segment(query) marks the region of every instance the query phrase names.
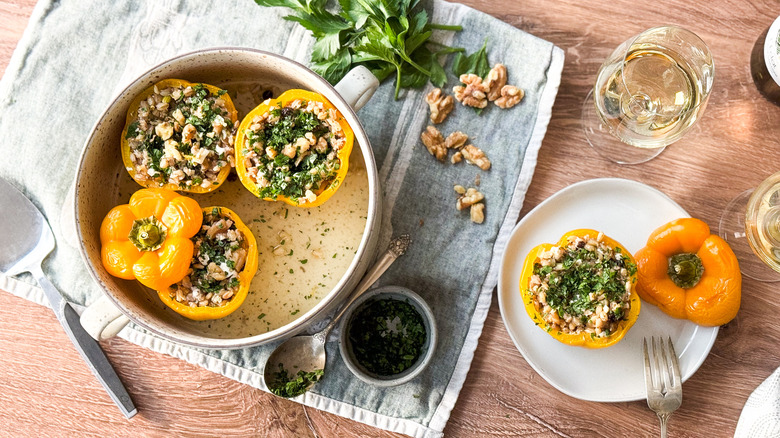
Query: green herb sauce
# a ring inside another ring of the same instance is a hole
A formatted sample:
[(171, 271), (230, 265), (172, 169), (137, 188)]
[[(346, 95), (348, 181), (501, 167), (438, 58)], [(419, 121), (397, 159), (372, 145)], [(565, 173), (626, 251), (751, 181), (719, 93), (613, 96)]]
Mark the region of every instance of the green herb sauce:
[(422, 352), (423, 347), (427, 338), (427, 334), (423, 319), (416, 309), (406, 301), (391, 299), (382, 299), (369, 302), (355, 314), (349, 328), (349, 338), (355, 358), (368, 371), (378, 375), (392, 375), (400, 373), (414, 365)]

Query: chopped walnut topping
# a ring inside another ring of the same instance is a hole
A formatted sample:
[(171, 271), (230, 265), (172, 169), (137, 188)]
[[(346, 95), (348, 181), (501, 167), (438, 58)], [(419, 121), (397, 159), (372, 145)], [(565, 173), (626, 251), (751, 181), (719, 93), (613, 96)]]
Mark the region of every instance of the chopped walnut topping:
[(444, 138), (438, 129), (432, 126), (428, 126), (425, 131), (421, 134), (421, 140), (431, 155), (435, 156), (440, 161), (444, 161), (447, 155), (447, 150)]
[(451, 158), (451, 162), (452, 164), (456, 164), (462, 161), (463, 157), (463, 154), (459, 151), (454, 154), (453, 154)]
[(495, 100), (495, 104), (500, 107), (505, 109), (513, 107), (517, 104), (523, 99), (524, 95), (524, 91), (521, 89), (511, 85), (506, 85), (501, 88), (501, 97)]
[(491, 168), (491, 163), (483, 151), (475, 146), (471, 145), (465, 145), (461, 151), (465, 159), (470, 163), (476, 165), (483, 170), (487, 170)]
[(474, 74), (464, 74), (458, 79), (466, 86), (457, 86), (453, 88), (453, 91), (456, 99), (464, 105), (471, 106), (477, 108), (485, 108), (488, 102), (486, 96), (487, 89), (483, 86), (482, 78)]
[(484, 195), (480, 192), (474, 188), (468, 188), (464, 194), (461, 194), (457, 200), (456, 207), (459, 211), (472, 206), (472, 205), (480, 202), (484, 199)]
[(457, 194), (462, 195), (466, 193), (466, 189), (463, 186), (459, 185), (454, 185), (454, 189)]
[(428, 104), (430, 109), (430, 119), (432, 123), (437, 124), (443, 122), (454, 107), (454, 101), (452, 96), (445, 95), (440, 88), (436, 88), (426, 95), (425, 100)]
[(480, 224), (484, 222), (484, 207), (485, 207), (483, 203), (473, 204), (470, 208), (470, 217), (471, 221), (475, 223)]
[(502, 64), (496, 64), (490, 71), (482, 84), (486, 90), (487, 98), (490, 101), (494, 101), (500, 97), (502, 88), (505, 86), (507, 79), (507, 74), (506, 67)]
[(468, 139), (467, 135), (460, 131), (455, 131), (448, 136), (445, 141), (445, 145), (447, 149), (460, 149), (465, 144)]

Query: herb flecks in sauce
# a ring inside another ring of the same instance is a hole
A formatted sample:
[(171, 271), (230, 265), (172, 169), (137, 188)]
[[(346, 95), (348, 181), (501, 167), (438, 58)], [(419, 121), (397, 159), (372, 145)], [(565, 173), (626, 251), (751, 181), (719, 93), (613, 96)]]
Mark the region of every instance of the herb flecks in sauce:
[(400, 373), (414, 365), (422, 352), (427, 336), (425, 325), (422, 317), (412, 305), (406, 301), (391, 299), (377, 299), (368, 303), (354, 315), (349, 328), (349, 338), (356, 360), (367, 370), (378, 375), (392, 375)]
[(295, 375), (291, 375), (280, 362), (279, 367), (279, 371), (273, 374), (273, 379), (269, 384), (269, 390), (274, 394), (278, 396), (288, 398), (297, 396), (306, 392), (309, 386), (319, 381), (323, 377), (324, 370), (320, 369), (309, 372), (301, 370)]

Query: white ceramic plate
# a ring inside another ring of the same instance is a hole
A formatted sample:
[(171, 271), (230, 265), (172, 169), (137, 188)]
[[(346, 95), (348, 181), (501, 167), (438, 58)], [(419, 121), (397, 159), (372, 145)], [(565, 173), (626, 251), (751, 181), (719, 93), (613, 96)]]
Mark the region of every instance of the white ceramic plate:
[(654, 306), (644, 302), (636, 323), (618, 344), (602, 349), (591, 349), (564, 345), (533, 324), (526, 312), (519, 290), (519, 279), (525, 257), (534, 246), (543, 243), (556, 243), (565, 232), (580, 228), (596, 229), (620, 242), (633, 253), (645, 245), (647, 237), (654, 229), (676, 218), (689, 217), (688, 213), (663, 193), (649, 186), (630, 180), (609, 178), (589, 180), (574, 184), (558, 192), (533, 209), (517, 224), (510, 238), (502, 261), (498, 290), (501, 314), (511, 338), (528, 363), (550, 384), (567, 395), (588, 401), (615, 402), (639, 400), (646, 398), (641, 347), (643, 338), (651, 336), (670, 336), (679, 357), (683, 383), (695, 372), (706, 358), (717, 336), (718, 327), (702, 327), (685, 320), (671, 318)]

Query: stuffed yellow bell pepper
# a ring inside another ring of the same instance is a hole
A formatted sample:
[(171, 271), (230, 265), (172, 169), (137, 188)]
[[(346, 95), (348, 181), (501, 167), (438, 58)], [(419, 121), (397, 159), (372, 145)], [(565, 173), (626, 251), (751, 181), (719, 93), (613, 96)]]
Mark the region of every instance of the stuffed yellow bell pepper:
[(258, 255), (255, 237), (249, 229), (233, 211), (224, 207), (209, 207), (203, 209), (203, 225), (200, 230), (192, 239), (195, 249), (187, 274), (182, 280), (168, 288), (158, 290), (158, 296), (166, 305), (181, 315), (194, 320), (207, 320), (225, 317), (240, 307), (248, 295), (251, 282), (258, 268)]
[(533, 248), (525, 259), (520, 279), (520, 289), (526, 310), (535, 324), (562, 343), (590, 348), (601, 348), (610, 346), (621, 340), (636, 321), (640, 311), (640, 300), (635, 290), (636, 280), (636, 265), (632, 256), (621, 244), (597, 231), (589, 229), (578, 229), (565, 234), (557, 244), (542, 244)]
[(269, 201), (280, 200), (293, 206), (310, 207), (321, 205), (337, 191), (347, 174), (349, 157), (354, 141), (353, 131), (343, 117), (327, 99), (317, 93), (296, 89), (285, 92), (276, 99), (266, 101), (251, 111), (242, 121), (238, 129), (236, 148), (236, 166), (238, 175), (244, 186), (257, 196)]
[(129, 203), (115, 207), (105, 216), (100, 229), (101, 251), (102, 263), (111, 275), (125, 279), (136, 279), (146, 286), (156, 290), (164, 289), (181, 280), (188, 271), (194, 248), (190, 238), (200, 230), (202, 221), (202, 210), (196, 201), (165, 188), (140, 189), (132, 195)]
[(736, 256), (727, 243), (717, 235), (711, 235), (707, 224), (696, 218), (681, 218), (659, 227), (648, 238), (647, 245), (636, 253), (639, 279), (638, 291), (642, 299), (657, 306), (668, 315), (677, 318), (688, 319), (699, 325), (716, 326), (727, 323), (735, 317), (740, 307), (741, 295), (741, 274)]
[(190, 82), (178, 79), (165, 79), (146, 89), (130, 103), (121, 140), (122, 158), (126, 169), (134, 180), (144, 187), (160, 187), (194, 193), (205, 193), (215, 190), (225, 181), (235, 160), (233, 147), (237, 117), (237, 112), (227, 92), (211, 85)]

